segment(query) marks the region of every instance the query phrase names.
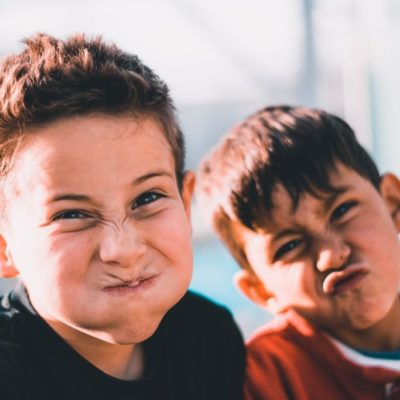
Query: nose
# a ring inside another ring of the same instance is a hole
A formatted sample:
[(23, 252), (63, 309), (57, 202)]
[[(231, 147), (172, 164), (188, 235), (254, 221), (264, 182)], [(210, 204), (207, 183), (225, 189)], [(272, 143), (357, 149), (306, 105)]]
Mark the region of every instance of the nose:
[(145, 254), (146, 248), (145, 240), (140, 233), (140, 231), (130, 224), (128, 223), (123, 225), (104, 227), (102, 238), (99, 248), (99, 257), (104, 263), (117, 265), (124, 267), (131, 267), (135, 265), (141, 257)]
[(335, 234), (330, 233), (323, 236), (319, 242), (317, 253), (316, 267), (319, 271), (324, 272), (333, 269), (338, 269), (342, 268), (344, 264), (348, 261), (351, 251), (349, 245), (344, 242), (342, 238)]

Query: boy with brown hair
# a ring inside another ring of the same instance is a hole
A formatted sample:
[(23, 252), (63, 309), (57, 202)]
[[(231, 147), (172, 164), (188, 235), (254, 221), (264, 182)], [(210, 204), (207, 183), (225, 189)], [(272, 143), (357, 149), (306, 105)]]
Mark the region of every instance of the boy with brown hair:
[(184, 140), (175, 117), (173, 104), (167, 86), (135, 56), (128, 54), (98, 38), (90, 40), (80, 34), (63, 41), (41, 33), (27, 40), (22, 51), (5, 59), (0, 65), (0, 168), (1, 176), (0, 277), (20, 276), (22, 285), (0, 299), (0, 396), (2, 400), (54, 399), (61, 400), (111, 399), (115, 400), (240, 399), (244, 354), (241, 335), (227, 310), (187, 291), (192, 272), (190, 205), (194, 180), (192, 172), (184, 172)]
[(202, 162), (198, 177), (200, 202), (209, 206), (215, 229), (243, 269), (236, 276), (236, 284), (247, 297), (277, 316), (273, 320), (254, 334), (248, 343), (248, 362), (245, 386), (245, 399), (260, 399), (369, 399), (400, 398), (400, 303), (398, 294), (400, 277), (400, 247), (398, 236), (400, 225), (400, 181), (392, 174), (380, 176), (374, 162), (358, 142), (351, 128), (341, 119), (320, 110), (282, 106), (264, 108), (234, 128)]

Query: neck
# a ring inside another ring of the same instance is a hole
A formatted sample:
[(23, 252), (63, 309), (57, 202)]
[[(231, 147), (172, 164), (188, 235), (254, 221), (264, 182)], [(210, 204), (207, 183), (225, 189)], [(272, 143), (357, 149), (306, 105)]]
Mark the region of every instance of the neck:
[(79, 354), (98, 368), (105, 373), (119, 379), (126, 380), (131, 380), (140, 379), (143, 375), (144, 371), (144, 359), (143, 348), (141, 344), (135, 345), (123, 345), (106, 343), (99, 340), (98, 341), (102, 343), (94, 343), (90, 346), (81, 342), (75, 343), (69, 343)]
[(47, 320), (45, 321), (76, 351), (84, 358), (100, 370), (109, 375), (122, 380), (130, 380), (139, 379), (143, 376), (144, 370), (144, 356), (142, 344), (120, 344), (110, 343), (75, 329), (57, 321)]

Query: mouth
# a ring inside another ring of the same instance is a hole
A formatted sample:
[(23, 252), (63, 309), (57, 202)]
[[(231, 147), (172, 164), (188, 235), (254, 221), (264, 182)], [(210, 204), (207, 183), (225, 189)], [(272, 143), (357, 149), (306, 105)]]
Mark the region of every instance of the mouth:
[(368, 273), (368, 269), (366, 263), (354, 263), (356, 264), (351, 264), (342, 270), (338, 271), (332, 272), (324, 279), (322, 288), (324, 293), (328, 295), (337, 295), (345, 293), (358, 287), (363, 279)]
[(115, 284), (108, 285), (103, 288), (104, 291), (110, 294), (120, 295), (124, 295), (132, 293), (137, 293), (142, 292), (149, 288), (155, 281), (157, 276), (155, 275), (150, 275), (144, 277), (129, 281), (121, 281)]

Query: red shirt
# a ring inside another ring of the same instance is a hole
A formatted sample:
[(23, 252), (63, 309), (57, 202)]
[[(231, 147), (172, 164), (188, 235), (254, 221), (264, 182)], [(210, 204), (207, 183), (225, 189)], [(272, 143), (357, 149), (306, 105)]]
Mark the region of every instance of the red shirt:
[(364, 400), (389, 399), (400, 399), (400, 372), (384, 368), (358, 365), (346, 358), (328, 338), (323, 332), (317, 330), (295, 312), (291, 311), (278, 316), (264, 327), (257, 331), (250, 339), (248, 343), (247, 369), (245, 387), (245, 400), (343, 400), (360, 399)]

